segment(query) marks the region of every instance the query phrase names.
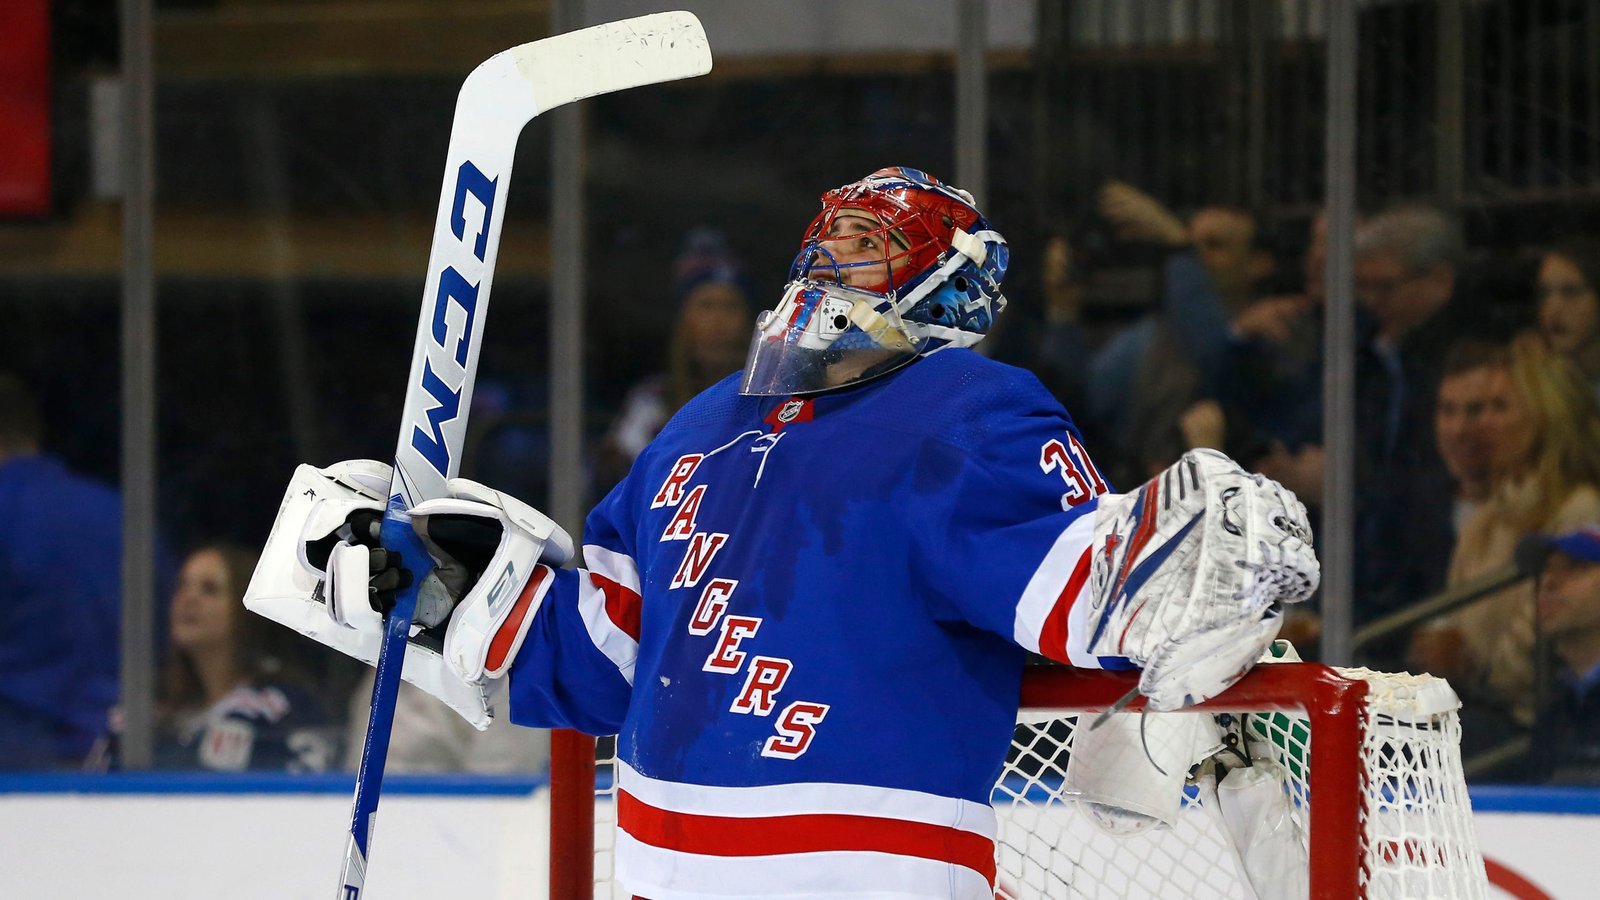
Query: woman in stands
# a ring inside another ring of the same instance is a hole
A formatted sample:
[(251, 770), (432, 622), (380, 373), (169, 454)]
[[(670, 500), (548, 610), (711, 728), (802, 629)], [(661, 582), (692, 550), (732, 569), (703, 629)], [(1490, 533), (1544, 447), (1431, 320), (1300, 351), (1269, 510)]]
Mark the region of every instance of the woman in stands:
[(184, 562), (171, 603), (169, 645), (158, 688), (155, 767), (174, 769), (323, 771), (335, 762), (335, 731), (297, 656), (311, 646), (297, 636), (246, 610), (241, 599), (256, 564), (256, 553), (236, 547), (215, 544), (192, 552)]
[(1543, 254), (1537, 274), (1538, 331), (1549, 350), (1573, 360), (1596, 391), (1600, 393), (1600, 242), (1592, 239), (1570, 239), (1558, 244)]
[(754, 318), (753, 288), (721, 233), (707, 227), (691, 230), (674, 265), (673, 288), (676, 310), (671, 332), (666, 371), (648, 377), (631, 388), (620, 411), (600, 445), (595, 466), (595, 490), (601, 495), (626, 475), (638, 454), (688, 400), (743, 366)]
[[(1529, 535), (1562, 533), (1600, 519), (1600, 410), (1589, 382), (1571, 360), (1548, 350), (1534, 335), (1524, 335), (1492, 362), (1484, 423), (1489, 444), (1491, 492), (1489, 499), (1464, 525), (1452, 556), (1447, 583), (1457, 585), (1512, 562), (1518, 542)], [(1450, 678), (1458, 690), (1515, 727), (1530, 726), (1534, 711), (1534, 618), (1532, 585), (1524, 581), (1459, 610), (1443, 623), (1420, 634), (1412, 649), (1419, 666)]]

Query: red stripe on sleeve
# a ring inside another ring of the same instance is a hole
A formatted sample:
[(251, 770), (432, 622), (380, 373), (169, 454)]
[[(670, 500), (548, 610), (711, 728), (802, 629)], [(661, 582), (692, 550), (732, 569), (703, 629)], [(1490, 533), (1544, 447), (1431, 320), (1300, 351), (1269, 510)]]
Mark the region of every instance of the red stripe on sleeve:
[(535, 567), (527, 583), (517, 598), (510, 613), (496, 632), (490, 644), (485, 661), (485, 670), (493, 672), (502, 670), (509, 654), (513, 653), (520, 643), (520, 636), (525, 633), (523, 621), (540, 587), (550, 574), (550, 568), (540, 565)]
[(812, 814), (766, 817), (727, 817), (670, 812), (650, 806), (625, 791), (617, 792), (619, 826), (638, 841), (667, 850), (713, 856), (740, 857), (838, 851), (882, 852), (962, 866), (981, 873), (992, 886), (996, 872), (994, 843), (985, 836), (945, 826), (887, 818), (844, 814)]
[(1080, 594), (1089, 574), (1093, 546), (1085, 549), (1057, 600), (1043, 622), (1039, 642), (1039, 653), (1061, 662), (1069, 662), (1066, 648), (1068, 635), (1068, 617), (1073, 604)]
[(601, 589), (605, 597), (605, 610), (612, 623), (638, 643), (640, 632), (641, 599), (638, 593), (608, 578), (591, 572), (590, 576), (594, 584)]

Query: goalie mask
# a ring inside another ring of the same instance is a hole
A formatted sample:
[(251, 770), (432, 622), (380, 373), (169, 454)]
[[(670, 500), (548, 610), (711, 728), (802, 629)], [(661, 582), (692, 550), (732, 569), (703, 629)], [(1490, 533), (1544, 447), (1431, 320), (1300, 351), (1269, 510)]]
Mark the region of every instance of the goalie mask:
[(811, 393), (843, 387), (886, 374), (920, 357), (948, 347), (971, 347), (985, 337), (1006, 302), (999, 289), (1009, 260), (1006, 242), (977, 211), (970, 195), (915, 169), (894, 166), (822, 195), (822, 211), (807, 228), (779, 305), (759, 315), (741, 386), (741, 394), (776, 396)]

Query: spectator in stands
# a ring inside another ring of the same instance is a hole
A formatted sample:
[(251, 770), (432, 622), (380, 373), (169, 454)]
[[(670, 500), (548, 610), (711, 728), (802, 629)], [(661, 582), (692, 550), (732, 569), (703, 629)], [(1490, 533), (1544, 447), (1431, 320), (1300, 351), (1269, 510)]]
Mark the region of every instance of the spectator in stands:
[(1560, 243), (1542, 255), (1537, 275), (1538, 331), (1551, 350), (1573, 360), (1595, 388), (1600, 393), (1600, 290), (1600, 242), (1592, 239), (1570, 239)]
[(196, 549), (183, 563), (171, 605), (169, 650), (160, 675), (154, 759), (157, 768), (230, 771), (265, 770), (318, 773), (336, 764), (337, 730), (304, 671), (304, 655), (322, 649), (244, 608), (242, 598), (256, 563), (256, 552), (221, 544)]
[[(1507, 383), (1504, 372), (1509, 363), (1509, 354), (1504, 346), (1470, 339), (1455, 346), (1446, 359), (1435, 409), (1435, 440), (1449, 480), (1448, 495), (1453, 499), (1448, 508), (1449, 530), (1453, 544), (1488, 500), (1492, 481), (1488, 411), (1492, 390), (1506, 391)], [(1400, 659), (1406, 655), (1422, 668), (1448, 667), (1459, 652), (1459, 635), (1452, 630), (1425, 628), (1411, 637), (1412, 646), (1408, 654), (1393, 651), (1403, 650), (1404, 634), (1368, 653), (1392, 668), (1401, 667)], [(1442, 512), (1443, 508), (1418, 510), (1419, 517)], [(1437, 522), (1430, 522), (1429, 532), (1436, 530)]]
[[(1088, 334), (1083, 325), (1085, 287), (1075, 259), (1075, 248), (1067, 236), (1058, 234), (1050, 238), (1043, 249), (1040, 284), (1042, 303), (1042, 327), (1030, 336), (1029, 346), (1003, 360), (1032, 370), (1066, 409), (1080, 415), (1089, 409), (1089, 360), (1092, 355)], [(1018, 334), (1008, 326), (1000, 326), (1001, 318), (991, 339), (1006, 327), (1005, 335)]]
[(1495, 345), (1480, 341), (1465, 341), (1452, 349), (1444, 365), (1435, 408), (1435, 439), (1441, 459), (1452, 483), (1453, 501), (1450, 514), (1451, 533), (1458, 535), (1487, 499), (1490, 488), (1490, 447), (1485, 422), (1491, 380), (1496, 378), (1496, 369), (1504, 365), (1505, 351)]
[[(1569, 360), (1549, 353), (1531, 336), (1517, 340), (1490, 368), (1483, 419), (1488, 442), (1491, 491), (1483, 506), (1465, 525), (1450, 562), (1448, 582), (1454, 586), (1512, 562), (1517, 544), (1528, 535), (1562, 533), (1600, 519), (1600, 407), (1583, 376)], [(1447, 616), (1445, 621), (1420, 632), (1413, 644), (1414, 659), (1422, 669), (1449, 677), (1464, 697), (1503, 715), (1518, 728), (1531, 725), (1534, 712), (1534, 616), (1532, 587), (1525, 583), (1505, 589)]]
[[(1159, 309), (1113, 337), (1090, 358), (1083, 357), (1089, 369), (1078, 381), (1087, 386), (1086, 418), (1092, 431), (1111, 444), (1118, 460), (1112, 480), (1139, 482), (1168, 465), (1190, 445), (1184, 438), (1180, 417), (1196, 400), (1213, 394), (1223, 364), (1230, 319), (1250, 303), (1260, 282), (1274, 270), (1275, 262), (1253, 213), (1235, 207), (1211, 206), (1198, 210), (1186, 223), (1154, 198), (1124, 183), (1111, 181), (1100, 192), (1100, 211), (1119, 239), (1155, 245), (1167, 249)], [(1066, 289), (1051, 290), (1052, 274), (1045, 277), (1054, 326), (1077, 329), (1076, 316), (1054, 298), (1069, 300), (1075, 295)], [(1077, 354), (1082, 339), (1061, 339), (1050, 357), (1057, 364), (1062, 353)], [(1059, 251), (1046, 257), (1047, 262), (1062, 256)]]
[(1419, 511), (1449, 507), (1451, 488), (1434, 437), (1434, 409), (1446, 354), (1476, 323), (1455, 290), (1465, 247), (1458, 222), (1432, 207), (1409, 205), (1387, 210), (1364, 221), (1356, 230), (1355, 281), (1359, 311), (1356, 393), (1357, 413), (1355, 614), (1359, 624), (1437, 591), (1443, 584), (1453, 540), (1447, 519), (1417, 515)]
[(668, 350), (668, 371), (647, 378), (631, 389), (599, 448), (595, 487), (602, 493), (623, 477), (640, 451), (687, 400), (743, 366), (754, 316), (754, 291), (720, 232), (702, 227), (690, 232), (674, 267), (673, 288), (677, 312)]
[(121, 503), (115, 490), (70, 472), (59, 459), (41, 451), (41, 417), (35, 398), (20, 378), (0, 373), (0, 591), (6, 626), (0, 633), (0, 770), (79, 768), (104, 728), (109, 710), (117, 702), (119, 678)]
[(1542, 639), (1547, 641), (1561, 667), (1535, 721), (1530, 749), (1523, 766), (1526, 779), (1543, 783), (1600, 785), (1600, 525), (1592, 524), (1542, 541), (1547, 552), (1537, 585), (1537, 616)]
[(1255, 301), (1232, 319), (1216, 400), (1234, 426), (1225, 437), (1225, 449), (1291, 489), (1312, 509), (1321, 505), (1323, 467), (1322, 430), (1323, 310), (1325, 295), (1326, 219), (1320, 212), (1311, 223), (1305, 256), (1303, 289), (1298, 293), (1269, 296)]
[[(1310, 223), (1304, 259), (1304, 279), (1300, 292), (1263, 297), (1247, 304), (1230, 322), (1224, 360), (1219, 374), (1216, 397), (1203, 399), (1185, 411), (1180, 420), (1188, 446), (1212, 446), (1238, 458), (1294, 491), (1314, 516), (1322, 501), (1324, 465), (1322, 438), (1323, 329), (1325, 292), (1326, 217), (1319, 212)], [(1315, 657), (1321, 634), (1320, 616), (1313, 603), (1287, 612), (1281, 636), (1296, 646), (1307, 659)]]

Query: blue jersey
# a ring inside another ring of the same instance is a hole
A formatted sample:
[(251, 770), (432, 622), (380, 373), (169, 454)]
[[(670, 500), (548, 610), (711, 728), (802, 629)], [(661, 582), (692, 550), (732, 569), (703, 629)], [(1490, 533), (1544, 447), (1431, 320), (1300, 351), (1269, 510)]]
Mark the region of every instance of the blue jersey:
[(1090, 667), (1081, 622), (1096, 499), (1106, 489), (1067, 415), (1032, 375), (963, 350), (949, 350), (857, 387), (802, 399), (742, 397), (733, 377), (708, 390), (678, 413), (588, 518), (582, 568), (548, 574), (539, 610), (510, 673), (513, 721), (619, 735), (618, 874), (629, 890), (654, 899), (751, 896), (993, 898), (995, 817), (988, 801), (1014, 731), (1022, 669), (1029, 651)]
[[(299, 684), (267, 680), (259, 680), (238, 685), (210, 705), (176, 711), (157, 720), (153, 750), (153, 768), (167, 770), (324, 772), (337, 764), (338, 730), (318, 697)], [(110, 715), (110, 727), (86, 768), (91, 770), (122, 769), (121, 744), (124, 718), (120, 707)]]
[(118, 697), (119, 663), (121, 505), (115, 490), (72, 473), (52, 457), (33, 455), (8, 458), (0, 467), (0, 592), (8, 625), (0, 641), (0, 758), (0, 769), (78, 767), (107, 726), (108, 712)]

